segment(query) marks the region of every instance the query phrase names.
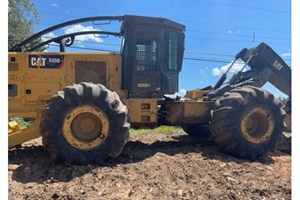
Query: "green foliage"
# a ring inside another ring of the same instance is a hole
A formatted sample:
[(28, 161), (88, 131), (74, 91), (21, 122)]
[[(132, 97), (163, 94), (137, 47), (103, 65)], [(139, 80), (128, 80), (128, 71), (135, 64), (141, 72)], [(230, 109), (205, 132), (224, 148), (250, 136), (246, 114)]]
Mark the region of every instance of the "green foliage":
[(182, 129), (178, 127), (166, 126), (160, 126), (154, 129), (130, 129), (130, 134), (142, 134), (155, 133), (172, 134), (185, 134), (185, 133)]
[(8, 13), (8, 47), (9, 49), (15, 45), (19, 43), (30, 36), (34, 33), (34, 27), (33, 29), (34, 24), (39, 22), (39, 14), (35, 6), (31, 1), (32, 0), (9, 0)]
[(279, 97), (279, 101), (281, 102), (283, 106), (285, 106), (288, 100), (288, 97)]
[(22, 128), (26, 128), (31, 125), (32, 121), (33, 120), (23, 118), (15, 117), (13, 118), (9, 118), (9, 121), (14, 121), (18, 123), (21, 127)]

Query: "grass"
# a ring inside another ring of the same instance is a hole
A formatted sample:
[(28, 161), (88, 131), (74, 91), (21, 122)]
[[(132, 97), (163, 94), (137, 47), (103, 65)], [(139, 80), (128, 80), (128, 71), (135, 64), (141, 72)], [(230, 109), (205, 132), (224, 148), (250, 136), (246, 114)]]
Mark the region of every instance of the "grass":
[(130, 129), (130, 134), (143, 134), (154, 133), (171, 134), (185, 134), (185, 133), (182, 128), (178, 127), (170, 126), (160, 126), (154, 129)]

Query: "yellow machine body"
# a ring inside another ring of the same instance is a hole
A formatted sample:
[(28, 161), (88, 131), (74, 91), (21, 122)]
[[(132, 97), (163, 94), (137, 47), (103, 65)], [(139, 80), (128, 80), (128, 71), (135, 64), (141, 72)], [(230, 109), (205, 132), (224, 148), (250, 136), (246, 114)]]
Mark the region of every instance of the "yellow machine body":
[[(126, 91), (121, 89), (121, 55), (110, 53), (49, 53), (45, 52), (33, 53), (15, 53), (13, 52), (8, 54), (8, 62), (9, 80), (8, 84), (9, 90), (9, 109), (9, 117), (17, 117), (30, 118), (34, 120), (33, 124), (29, 128), (22, 130), (15, 128), (10, 128), (9, 137), (9, 147), (15, 146), (29, 140), (40, 136), (39, 131), (39, 125), (41, 113), (50, 97), (66, 86), (81, 82), (87, 82), (100, 83), (117, 92), (120, 97), (126, 99)], [(51, 61), (54, 63), (53, 68), (47, 68), (45, 63)]]
[[(34, 120), (31, 126), (23, 130), (13, 125), (9, 128), (9, 147), (13, 147), (29, 140), (40, 136), (39, 129), (39, 125), (42, 111), (50, 98), (64, 87), (75, 83), (84, 82), (100, 83), (109, 89), (116, 92), (128, 107), (132, 127), (154, 127), (158, 126), (158, 103), (163, 99), (157, 98), (128, 98), (128, 92), (121, 88), (121, 58), (120, 54), (108, 53), (56, 53), (40, 52), (36, 53), (18, 52), (19, 53), (10, 52), (8, 56), (9, 81), (8, 85), (9, 89), (9, 117), (17, 117), (30, 118)], [(209, 117), (209, 112), (212, 102), (188, 101), (167, 102), (168, 111), (167, 124), (174, 125), (179, 124), (183, 119), (187, 124), (189, 119), (191, 123), (198, 123), (199, 119), (203, 121), (207, 121)], [(201, 98), (203, 94), (198, 91), (193, 92), (188, 92), (187, 96), (194, 99)], [(46, 67), (45, 63), (51, 61), (54, 63), (52, 68)]]

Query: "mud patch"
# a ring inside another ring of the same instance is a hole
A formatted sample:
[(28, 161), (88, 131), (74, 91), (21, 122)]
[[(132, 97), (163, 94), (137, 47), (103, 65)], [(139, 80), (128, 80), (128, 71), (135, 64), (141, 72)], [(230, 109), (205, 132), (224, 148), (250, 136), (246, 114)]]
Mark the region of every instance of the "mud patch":
[(52, 163), (41, 144), (41, 139), (33, 140), (24, 144), (20, 147), (9, 150), (9, 164), (8, 168), (9, 180), (9, 199), (58, 199), (62, 200), (81, 199), (291, 199), (291, 156), (278, 151), (273, 152), (254, 162), (234, 158), (220, 152), (210, 141), (192, 138), (186, 135), (168, 135), (157, 133), (153, 134), (133, 134), (121, 155), (105, 166), (96, 166), (92, 165), (82, 166), (67, 166), (60, 164)]

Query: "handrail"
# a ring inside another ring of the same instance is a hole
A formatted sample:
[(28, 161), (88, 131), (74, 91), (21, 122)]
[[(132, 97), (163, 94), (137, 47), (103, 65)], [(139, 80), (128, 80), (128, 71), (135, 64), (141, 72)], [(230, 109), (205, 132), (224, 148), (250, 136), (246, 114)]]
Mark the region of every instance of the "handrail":
[(67, 34), (53, 38), (52, 38), (37, 45), (29, 49), (25, 49), (24, 51), (26, 52), (30, 52), (34, 51), (39, 48), (51, 43), (52, 42), (61, 43), (59, 42), (66, 38), (71, 38), (71, 41), (65, 46), (71, 46), (69, 45), (73, 44), (75, 36), (80, 35), (97, 34), (104, 34), (116, 36), (121, 36), (121, 34), (117, 32), (98, 31), (97, 31), (81, 31), (83, 32), (78, 32)]
[(10, 52), (15, 51), (20, 52), (22, 51), (22, 47), (25, 46), (31, 42), (44, 35), (51, 32), (52, 31), (68, 26), (80, 23), (92, 21), (93, 23), (96, 21), (104, 21), (108, 20), (111, 22), (112, 20), (116, 21), (120, 21), (124, 20), (124, 16), (99, 16), (97, 17), (91, 17), (83, 18), (72, 20), (56, 25), (55, 25), (37, 33), (26, 39), (20, 43), (15, 45), (11, 48), (9, 50)]

